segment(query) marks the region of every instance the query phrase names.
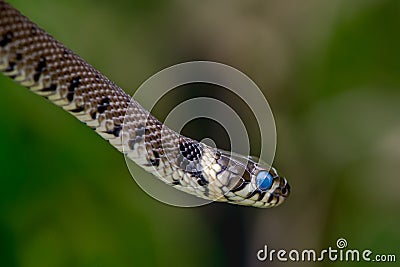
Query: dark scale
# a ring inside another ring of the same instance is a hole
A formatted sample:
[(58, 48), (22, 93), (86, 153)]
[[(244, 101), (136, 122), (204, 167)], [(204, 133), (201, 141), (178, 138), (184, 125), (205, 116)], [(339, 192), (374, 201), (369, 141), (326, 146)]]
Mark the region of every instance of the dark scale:
[(180, 181), (178, 180), (173, 180), (171, 183), (171, 185), (176, 186), (177, 185), (181, 185)]
[(155, 150), (152, 150), (154, 157), (155, 158), (151, 158), (149, 159), (152, 166), (154, 166), (158, 167), (160, 164), (160, 157), (159, 153)]
[(42, 89), (40, 91), (44, 92), (48, 92), (55, 91), (57, 89), (57, 85), (55, 84), (51, 84), (50, 86)]
[(205, 186), (209, 184), (209, 182), (205, 179), (203, 175), (199, 176), (201, 177), (196, 177), (197, 179), (197, 183), (201, 186)]
[(96, 119), (97, 115), (96, 109), (95, 111), (94, 109), (90, 111), (90, 115), (93, 120)]
[(204, 194), (207, 198), (208, 197), (210, 192), (209, 193), (209, 188), (207, 186), (209, 183), (203, 175), (201, 171), (196, 171), (194, 172), (190, 172), (191, 177), (195, 178), (198, 185), (204, 188), (205, 189)]
[(1, 47), (5, 47), (6, 45), (12, 41), (13, 36), (12, 32), (8, 31), (7, 33), (3, 34), (2, 39), (0, 41), (0, 45)]
[(242, 177), (245, 181), (250, 182), (251, 180), (251, 175), (249, 171), (247, 170), (243, 173)]
[(68, 58), (70, 53), (69, 52), (67, 49), (64, 49), (63, 52), (64, 57), (67, 58)]
[[(248, 174), (253, 173), (256, 171), (256, 167), (254, 162), (250, 159), (247, 163), (246, 170), (250, 173)], [(251, 180), (249, 179), (245, 179), (249, 181)]]
[(194, 172), (190, 172), (188, 173), (192, 176), (191, 177), (195, 178), (197, 183), (201, 186), (205, 186), (209, 184), (209, 183), (203, 175), (202, 171), (192, 171)]
[(35, 74), (33, 76), (34, 81), (37, 82), (38, 82), (40, 77), (42, 73), (46, 67), (46, 59), (45, 57), (41, 57), (38, 63), (38, 64), (35, 69)]
[(136, 139), (131, 139), (129, 140), (128, 141), (128, 145), (131, 150), (134, 150), (135, 149)]
[(78, 113), (84, 111), (84, 109), (85, 111), (84, 106), (80, 107), (78, 107), (74, 109), (68, 110), (74, 113)]
[[(272, 194), (270, 194), (268, 199), (267, 202), (270, 203), (271, 203), (274, 197), (274, 195)], [(265, 194), (264, 193), (264, 195), (265, 195)]]
[(234, 187), (231, 188), (231, 192), (236, 192), (241, 190), (245, 188), (245, 186), (249, 183), (242, 180), (244, 179), (239, 179)]
[(104, 97), (106, 98), (103, 98), (97, 108), (97, 111), (101, 114), (105, 112), (107, 109), (109, 105), (110, 107), (110, 99), (108, 97)]
[(103, 105), (108, 104), (110, 103), (110, 99), (107, 97), (106, 97), (102, 99), (100, 103), (101, 104)]
[[(259, 191), (259, 196), (257, 200), (260, 201), (264, 198), (267, 192), (265, 191), (261, 191), (260, 193)], [(269, 198), (271, 198), (272, 194), (271, 193)]]
[(186, 168), (189, 163), (188, 159), (186, 158), (181, 154), (179, 154), (177, 158), (177, 163), (180, 168), (180, 169), (185, 170), (186, 170)]
[(11, 62), (11, 60), (8, 64), (8, 67), (3, 71), (5, 72), (9, 72), (13, 71), (16, 64), (15, 62)]
[(186, 154), (185, 156), (189, 161), (193, 161), (194, 158), (193, 157), (191, 154)]
[(266, 193), (266, 191), (261, 191), (257, 189), (255, 190), (248, 195), (247, 198), (251, 198), (256, 195), (258, 195), (257, 201), (261, 201), (264, 197)]
[(107, 131), (107, 133), (112, 134), (116, 137), (118, 137), (119, 136), (122, 129), (122, 125), (115, 125), (113, 129), (109, 131)]
[(128, 145), (131, 150), (134, 150), (135, 148), (135, 144), (140, 142), (144, 139), (143, 138), (145, 131), (144, 126), (141, 124), (139, 124), (135, 130), (135, 138), (131, 139), (128, 141)]
[(145, 127), (141, 124), (139, 124), (137, 128), (135, 130), (136, 137), (142, 137), (145, 133)]
[[(81, 85), (81, 78), (82, 77), (78, 76), (72, 79), (68, 88), (67, 98), (70, 102), (72, 101), (74, 96), (75, 90), (77, 88)], [(93, 115), (91, 113), (92, 117), (93, 119)], [(94, 116), (96, 116), (95, 114)]]
[(97, 107), (97, 111), (101, 114), (104, 113), (107, 109), (108, 105), (100, 105)]
[(180, 139), (179, 144), (179, 148), (181, 155), (190, 161), (194, 161), (200, 159), (202, 155), (202, 152), (199, 143), (192, 141), (191, 141)]
[(284, 196), (287, 192), (287, 190), (284, 186), (281, 190), (281, 191)]

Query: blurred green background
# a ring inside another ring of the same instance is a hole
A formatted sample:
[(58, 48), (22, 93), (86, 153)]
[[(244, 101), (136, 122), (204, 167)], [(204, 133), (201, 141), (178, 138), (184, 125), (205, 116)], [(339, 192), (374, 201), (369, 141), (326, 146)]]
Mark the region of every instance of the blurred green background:
[[(400, 0), (343, 1), (268, 1), (256, 0), (244, 1), (126, 0), (102, 1), (86, 0), (37, 1), (9, 0), (13, 5), (131, 94), (140, 84), (156, 72), (168, 66), (190, 60), (211, 60), (228, 64), (242, 71), (255, 81), (263, 91), (275, 115), (278, 139), (275, 166), (289, 178), (293, 192), (285, 204), (276, 209), (262, 210), (216, 203), (200, 208), (176, 208), (158, 202), (141, 191), (129, 174), (123, 156), (90, 130), (60, 109), (0, 74), (0, 167), (0, 266), (263, 266), (268, 264), (257, 260), (255, 253), (265, 245), (272, 249), (324, 249), (335, 244), (339, 237), (347, 238), (349, 248), (370, 249), (375, 253), (395, 254), (400, 261), (400, 196), (399, 192), (400, 132)], [(333, 262), (332, 266), (365, 266), (363, 262)], [(302, 263), (308, 266), (325, 266), (326, 262), (320, 263)], [(196, 131), (207, 129), (207, 124), (202, 124)], [(283, 265), (275, 260), (269, 266)], [(382, 264), (395, 267), (395, 263)]]

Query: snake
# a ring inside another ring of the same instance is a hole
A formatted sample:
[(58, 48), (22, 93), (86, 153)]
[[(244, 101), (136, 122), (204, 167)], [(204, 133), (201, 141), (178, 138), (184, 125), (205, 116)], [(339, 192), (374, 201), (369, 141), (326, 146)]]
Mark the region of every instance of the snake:
[(65, 110), (92, 129), (139, 166), (165, 183), (177, 189), (203, 199), (253, 207), (264, 208), (276, 207), (284, 202), (290, 194), (290, 187), (286, 178), (278, 174), (276, 169), (250, 156), (234, 154), (205, 144), (182, 135), (169, 128), (157, 119), (128, 94), (75, 53), (62, 44), (4, 0), (0, 0), (0, 70), (6, 76)]

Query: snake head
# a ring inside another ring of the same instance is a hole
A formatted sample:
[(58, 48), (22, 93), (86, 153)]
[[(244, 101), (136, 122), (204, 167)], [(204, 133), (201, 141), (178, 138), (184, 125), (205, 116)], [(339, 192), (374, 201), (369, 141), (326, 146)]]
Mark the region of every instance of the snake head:
[[(254, 192), (257, 192), (262, 195), (265, 192), (264, 200), (266, 200), (265, 204), (268, 204), (272, 206), (276, 206), (281, 204), (290, 194), (290, 186), (287, 181), (285, 177), (279, 176), (275, 168), (271, 167), (269, 169), (263, 168), (258, 168), (252, 176), (252, 182), (255, 188)], [(265, 199), (266, 195), (269, 198)]]
[(221, 171), (215, 175), (218, 184), (226, 185), (223, 187), (223, 196), (218, 201), (226, 201), (235, 204), (252, 206), (264, 208), (274, 207), (283, 203), (290, 194), (290, 186), (285, 177), (279, 175), (275, 168), (271, 167), (266, 163), (254, 157), (248, 157), (223, 151), (217, 151), (216, 156), (217, 164), (222, 166)]

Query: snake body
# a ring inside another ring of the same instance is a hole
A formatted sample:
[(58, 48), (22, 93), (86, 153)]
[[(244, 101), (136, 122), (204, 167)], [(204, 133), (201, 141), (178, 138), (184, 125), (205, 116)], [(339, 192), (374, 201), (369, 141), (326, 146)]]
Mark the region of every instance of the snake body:
[(7, 76), (64, 109), (94, 130), (111, 144), (143, 168), (168, 184), (181, 190), (202, 198), (255, 207), (273, 207), (279, 205), (288, 197), (290, 188), (286, 178), (279, 176), (274, 168), (266, 166), (247, 156), (236, 156), (183, 136), (166, 127), (120, 88), (85, 61), (51, 36), (6, 2), (0, 0), (0, 70)]

